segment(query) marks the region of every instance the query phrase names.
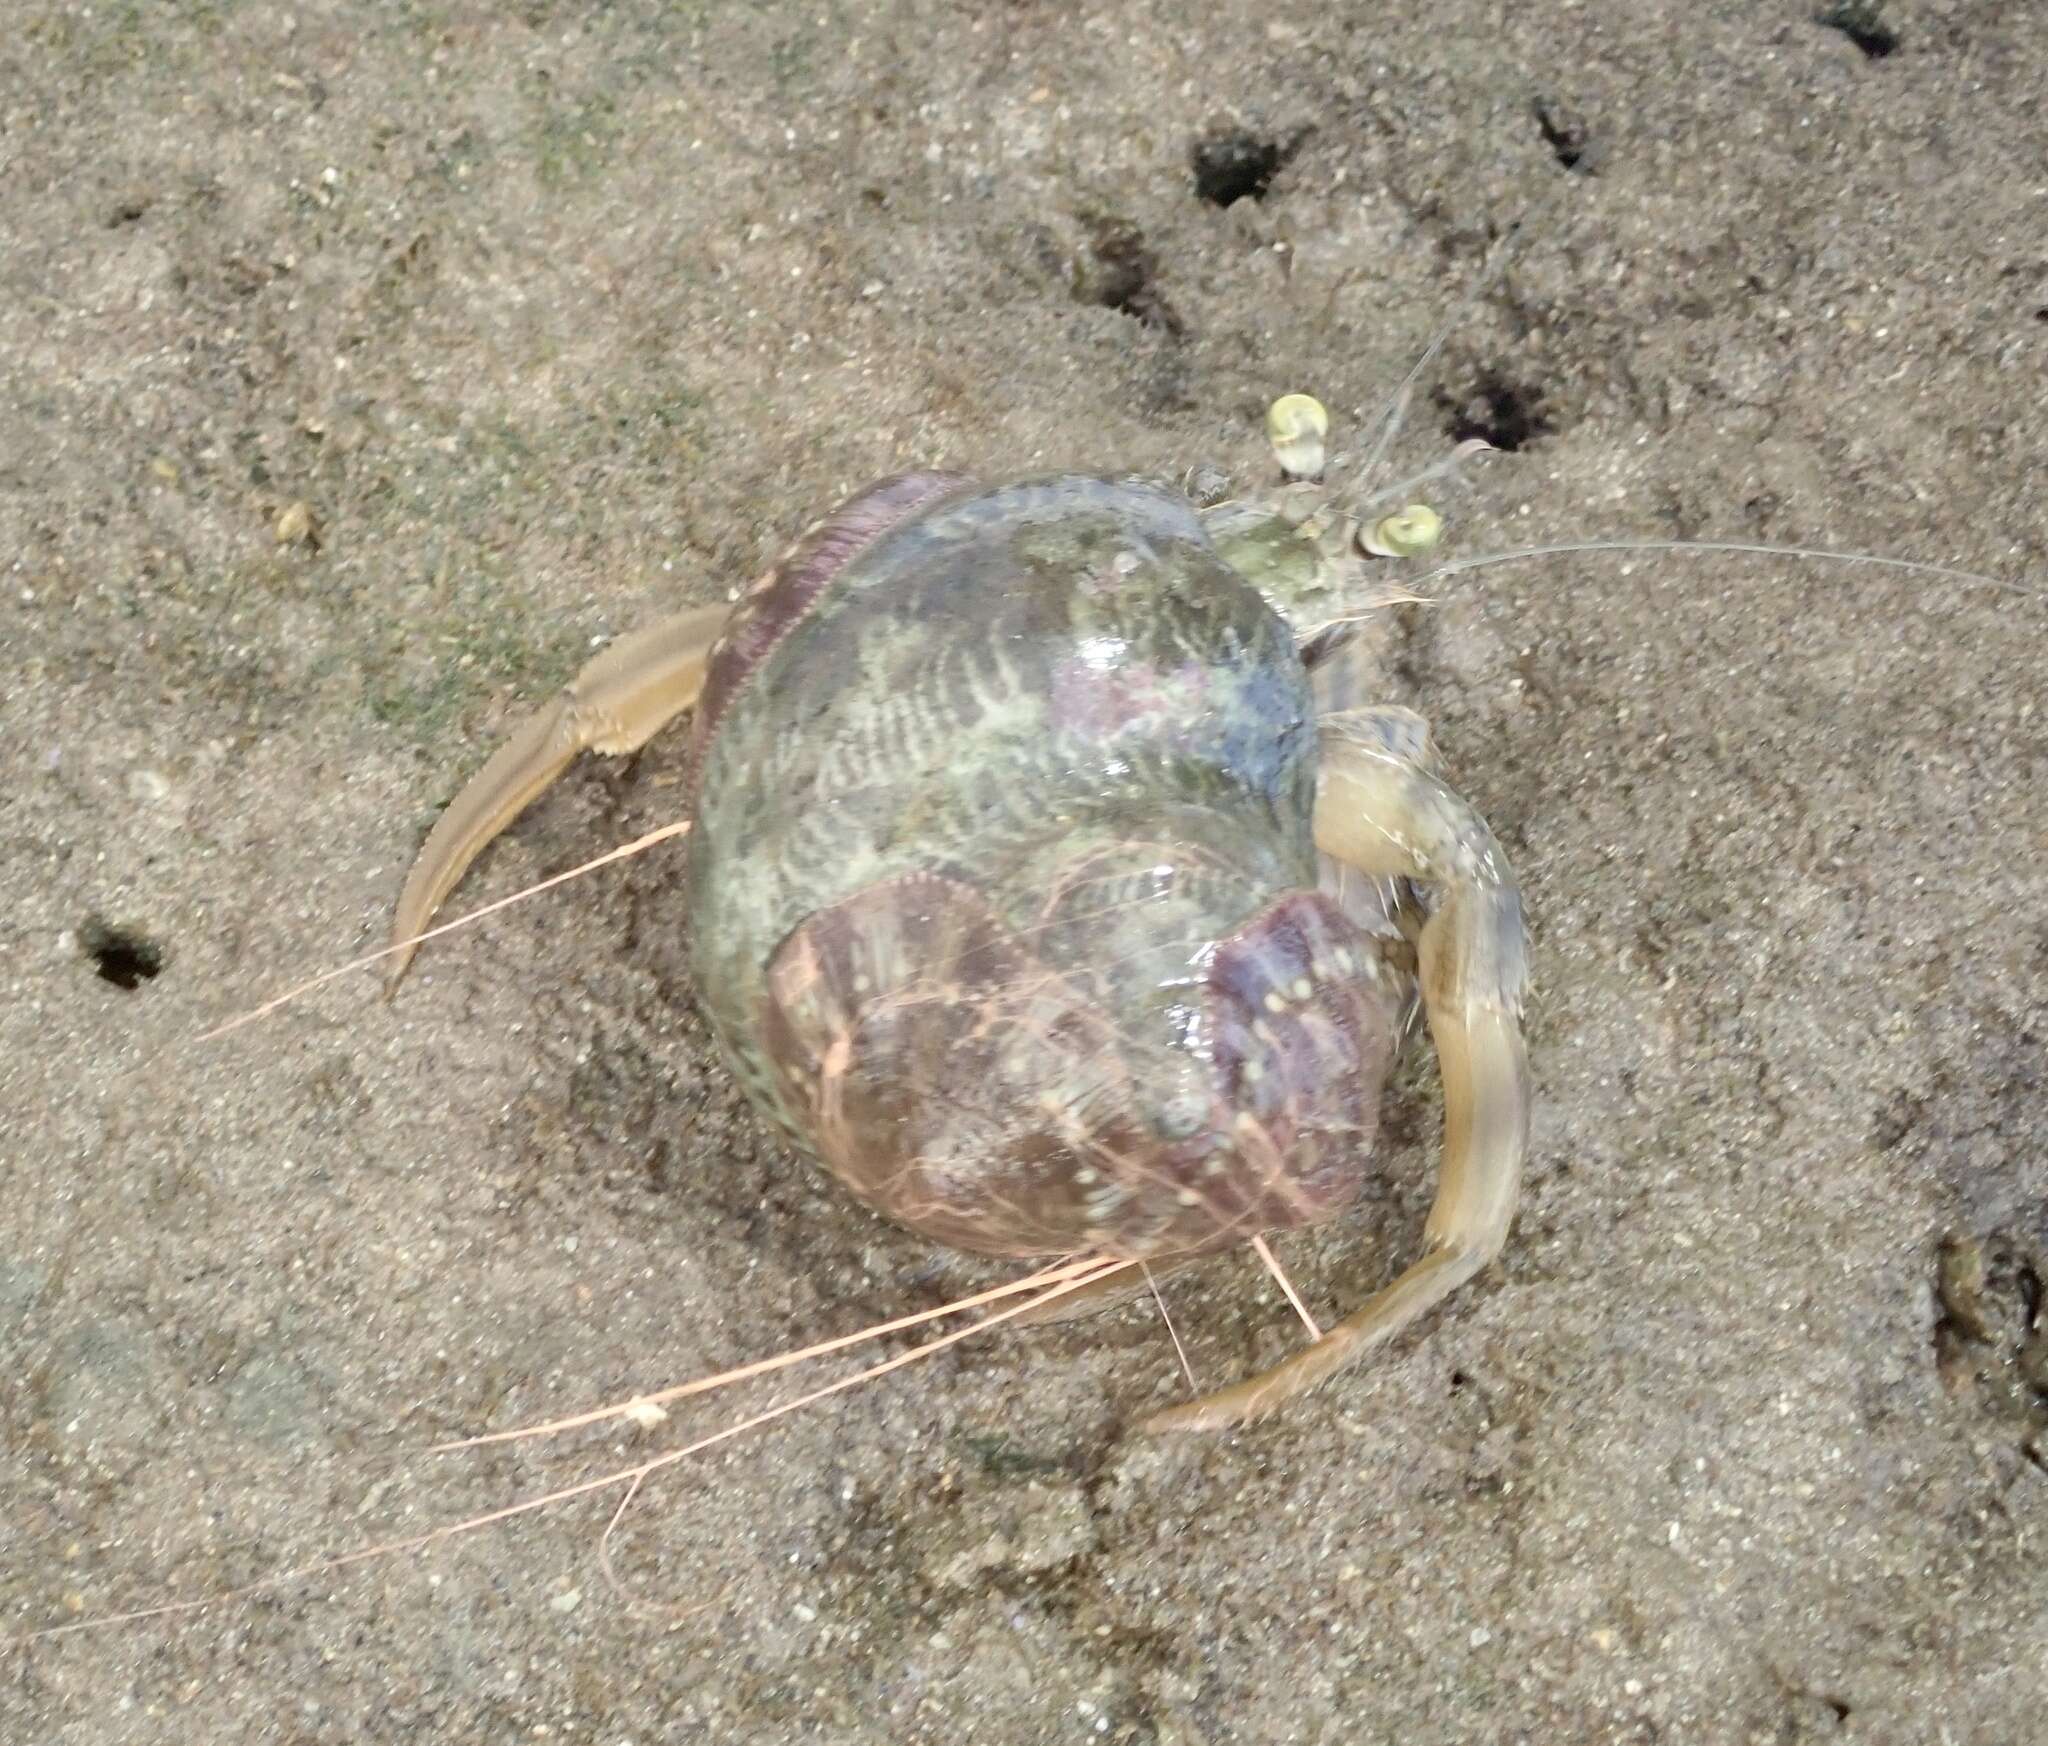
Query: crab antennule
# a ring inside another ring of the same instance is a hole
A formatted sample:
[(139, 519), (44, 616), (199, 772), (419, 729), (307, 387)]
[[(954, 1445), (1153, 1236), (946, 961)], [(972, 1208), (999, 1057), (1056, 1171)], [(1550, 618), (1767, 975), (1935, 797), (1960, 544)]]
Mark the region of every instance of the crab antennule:
[(1562, 197), (1561, 191), (1536, 204), (1506, 228), (1479, 273), (1470, 282), (1392, 394), (1366, 458), (1357, 475), (1353, 490), (1361, 496), (1368, 492), (1374, 477), (1398, 434), (1421, 379), (1482, 295), (1492, 288), (1519, 245), (1521, 235), (1531, 218), (1553, 208)]

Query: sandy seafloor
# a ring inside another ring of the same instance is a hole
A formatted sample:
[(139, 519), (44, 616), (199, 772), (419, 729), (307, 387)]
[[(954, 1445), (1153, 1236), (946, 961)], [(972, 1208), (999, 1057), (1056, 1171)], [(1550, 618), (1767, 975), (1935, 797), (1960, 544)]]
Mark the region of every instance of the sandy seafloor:
[[(213, 1046), (181, 1039), (380, 938), (404, 863), (462, 777), (604, 635), (741, 585), (841, 492), (912, 460), (981, 470), (1263, 468), (1257, 419), (1272, 393), (1313, 388), (1355, 433), (1475, 279), (1492, 235), (1535, 212), (1518, 257), (1457, 322), (1399, 444), (1419, 467), (1472, 427), (1521, 442), (1444, 500), (1456, 554), (1590, 535), (1790, 541), (1928, 559), (2047, 585), (2048, 23), (2032, 5), (1892, 0), (1845, 33), (1802, 5), (547, 4), (23, 3), (0, 36), (0, 1443), (0, 1630), (23, 1631), (224, 1588), (591, 1473), (718, 1415), (522, 1453), (422, 1456), (436, 1438), (572, 1409), (932, 1303), (977, 1272), (862, 1214), (765, 1136), (712, 1060), (689, 997), (673, 849), (513, 911), (431, 953), (395, 1006), (355, 979)], [(0, 1659), (0, 1738), (12, 1742), (1722, 1742), (2030, 1742), (2048, 1730), (2048, 1350), (2031, 1328), (2048, 1268), (2047, 602), (1800, 563), (1701, 557), (1563, 560), (1465, 574), (1390, 623), (1385, 695), (1420, 707), (1524, 874), (1535, 931), (1535, 1140), (1526, 1203), (1506, 1257), (1415, 1336), (1268, 1427), (1167, 1442), (1127, 1428), (1185, 1386), (1150, 1308), (967, 1348), (671, 1472), (641, 1495), (600, 1563), (607, 1497), (185, 1619), (40, 1641)], [(1431, 1184), (1438, 1107), (1425, 1051), (1391, 1097), (1383, 1171), (1354, 1219), (1280, 1247), (1323, 1313), (1354, 1303), (1412, 1250)], [(572, 777), (487, 860), (470, 893), (492, 897), (669, 817), (679, 769), (675, 741)], [(1296, 1335), (1256, 1266), (1222, 1258), (1171, 1288), (1196, 1371), (1216, 1383), (1284, 1353)], [(1284, 156), (1262, 197), (1204, 202), (1190, 152), (1231, 130)], [(273, 537), (295, 502), (316, 514), (319, 549)]]

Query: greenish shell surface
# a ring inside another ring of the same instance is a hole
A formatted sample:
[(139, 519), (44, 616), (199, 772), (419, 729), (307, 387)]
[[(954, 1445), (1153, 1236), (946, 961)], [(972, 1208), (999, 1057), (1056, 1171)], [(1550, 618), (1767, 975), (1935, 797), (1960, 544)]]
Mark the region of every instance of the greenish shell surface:
[(926, 473), (882, 482), (825, 521), (743, 601), (714, 661), (692, 755), (691, 957), (702, 1000), (740, 1082), (780, 1126), (879, 1211), (961, 1248), (1020, 1255), (1094, 1247), (1137, 1256), (1198, 1249), (1333, 1214), (1357, 1191), (1399, 1009), (1373, 944), (1317, 886), (1314, 699), (1288, 627), (1216, 552), (1188, 501), (1153, 484), (1074, 476), (990, 488)]

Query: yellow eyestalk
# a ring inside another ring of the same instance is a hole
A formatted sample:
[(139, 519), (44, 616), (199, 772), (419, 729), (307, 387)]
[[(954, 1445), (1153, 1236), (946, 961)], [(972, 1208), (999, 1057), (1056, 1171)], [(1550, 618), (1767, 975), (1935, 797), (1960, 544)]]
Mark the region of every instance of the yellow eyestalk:
[(1381, 518), (1361, 534), (1360, 543), (1364, 550), (1376, 556), (1400, 558), (1415, 556), (1432, 549), (1441, 538), (1442, 518), (1427, 505), (1413, 504)]
[(1266, 423), (1269, 442), (1278, 464), (1291, 479), (1312, 479), (1321, 474), (1325, 463), (1325, 438), (1329, 424), (1329, 415), (1321, 403), (1307, 394), (1293, 393), (1278, 398), (1269, 407)]

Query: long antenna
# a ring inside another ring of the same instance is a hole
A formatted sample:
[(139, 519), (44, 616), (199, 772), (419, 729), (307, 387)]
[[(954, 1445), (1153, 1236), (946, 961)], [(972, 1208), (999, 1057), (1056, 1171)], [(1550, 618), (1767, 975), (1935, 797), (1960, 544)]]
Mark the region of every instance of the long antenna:
[(690, 821), (677, 821), (661, 827), (576, 866), (448, 921), (346, 962), (290, 988), (267, 1001), (190, 1039), (194, 1044), (214, 1041), (259, 1019), (319, 987), (424, 942), (472, 924), (528, 898), (690, 831)]
[(1521, 233), (1533, 218), (1546, 215), (1561, 199), (1561, 190), (1538, 202), (1507, 226), (1477, 275), (1466, 288), (1397, 387), (1380, 417), (1378, 432), (1357, 477), (1352, 493), (1361, 498), (1366, 494), (1402, 424), (1420, 380), (1478, 300), (1494, 286), (1519, 243)]

